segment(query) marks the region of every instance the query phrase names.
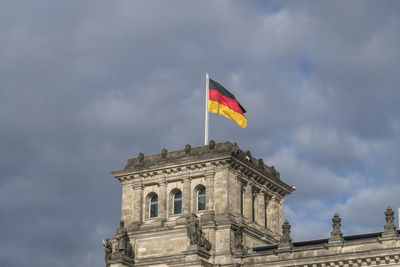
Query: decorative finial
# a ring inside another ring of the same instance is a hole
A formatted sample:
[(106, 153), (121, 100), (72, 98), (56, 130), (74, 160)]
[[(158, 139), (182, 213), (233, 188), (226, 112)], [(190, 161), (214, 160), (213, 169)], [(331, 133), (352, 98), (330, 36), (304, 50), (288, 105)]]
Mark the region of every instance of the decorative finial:
[(264, 163), (262, 158), (261, 158), (259, 159), (258, 160), (258, 165), (260, 168), (264, 168)]
[(102, 241), (104, 249), (105, 249), (105, 257), (106, 267), (109, 267), (110, 265), (110, 263), (109, 263), (112, 258), (112, 254), (113, 250), (112, 243), (111, 243), (109, 238), (106, 238), (108, 239)]
[(238, 152), (239, 154), (239, 148), (236, 142), (233, 144), (233, 153), (237, 154)]
[(278, 249), (289, 248), (293, 247), (292, 246), (292, 240), (290, 236), (290, 231), (291, 227), (288, 221), (286, 220), (285, 220), (283, 225), (282, 226), (282, 237), (280, 240), (278, 247)]
[(167, 152), (167, 149), (163, 148), (161, 152), (161, 158), (164, 158), (162, 159), (166, 158), (168, 150)]
[(389, 205), (387, 209), (385, 212), (385, 217), (386, 215), (385, 221), (386, 219), (386, 224), (384, 227), (385, 230), (382, 235), (384, 236), (387, 235), (394, 235), (398, 232), (396, 232), (396, 227), (394, 223), (394, 212), (390, 206)]
[(190, 144), (186, 144), (185, 147), (184, 152), (185, 150), (185, 154), (189, 154), (191, 150), (191, 145)]
[(216, 144), (214, 140), (210, 140), (209, 144), (209, 148), (210, 150), (214, 150), (215, 148), (215, 144)]
[(343, 234), (341, 230), (341, 219), (338, 214), (337, 211), (332, 219), (333, 232), (332, 230), (331, 235), (329, 242), (338, 242), (343, 241)]
[(144, 161), (144, 154), (143, 153), (139, 153), (138, 156), (138, 161), (139, 163), (143, 163)]

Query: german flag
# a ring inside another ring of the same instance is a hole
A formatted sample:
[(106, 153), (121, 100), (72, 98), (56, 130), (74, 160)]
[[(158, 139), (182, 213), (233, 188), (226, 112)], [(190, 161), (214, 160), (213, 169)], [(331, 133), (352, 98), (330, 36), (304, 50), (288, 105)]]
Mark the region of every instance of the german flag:
[(217, 82), (209, 78), (209, 111), (217, 114), (222, 115), (236, 122), (241, 128), (246, 128), (247, 124), (247, 118), (243, 115), (246, 111), (235, 98), (234, 95)]

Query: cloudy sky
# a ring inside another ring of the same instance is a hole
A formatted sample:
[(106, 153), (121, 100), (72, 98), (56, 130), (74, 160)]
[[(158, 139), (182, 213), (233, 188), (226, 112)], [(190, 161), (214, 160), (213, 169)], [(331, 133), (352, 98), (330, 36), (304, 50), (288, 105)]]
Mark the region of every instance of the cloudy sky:
[(0, 232), (1, 239), (0, 265), (9, 267), (70, 266), (104, 266), (102, 239), (113, 235), (118, 225), (120, 213), (120, 185), (109, 172), (122, 169), (129, 157), (136, 157), (138, 153), (155, 154), (166, 148), (171, 151), (181, 149), (188, 143), (195, 147), (203, 144), (205, 72), (228, 88), (247, 110), (248, 128), (244, 131), (233, 122), (220, 116), (210, 114), (210, 137), (218, 142), (226, 141), (237, 142), (243, 150), (250, 150), (254, 156), (263, 158), (266, 164), (275, 165), (283, 180), (298, 189), (286, 200), (285, 215), (292, 225), (292, 236), (295, 241), (329, 237), (332, 216), (337, 210), (343, 219), (342, 224), (345, 235), (383, 230), (385, 208), (389, 205), (397, 209), (400, 205), (400, 51), (400, 1), (120, 1), (2, 0), (0, 6)]

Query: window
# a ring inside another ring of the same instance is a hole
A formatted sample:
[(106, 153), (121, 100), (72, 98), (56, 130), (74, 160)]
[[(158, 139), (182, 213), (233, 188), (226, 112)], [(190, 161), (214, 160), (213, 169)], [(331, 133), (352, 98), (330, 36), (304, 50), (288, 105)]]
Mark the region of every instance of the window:
[(152, 194), (154, 195), (150, 196), (149, 211), (149, 217), (158, 217), (158, 198), (157, 194)]
[(198, 189), (197, 196), (197, 210), (199, 211), (206, 210), (206, 188), (203, 186), (202, 186)]
[(178, 214), (182, 213), (182, 193), (180, 190), (173, 195), (173, 214)]

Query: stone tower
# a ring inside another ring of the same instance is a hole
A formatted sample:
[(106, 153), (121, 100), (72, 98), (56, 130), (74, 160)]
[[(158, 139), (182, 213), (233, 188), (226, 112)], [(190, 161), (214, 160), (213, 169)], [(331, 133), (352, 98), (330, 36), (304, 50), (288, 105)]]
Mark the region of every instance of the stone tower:
[(130, 159), (123, 170), (112, 172), (113, 176), (121, 182), (122, 194), (121, 225), (113, 239), (107, 241), (109, 252), (105, 257), (110, 267), (134, 266), (235, 266), (249, 248), (276, 243), (280, 240), (282, 233), (284, 198), (295, 189), (281, 181), (279, 174), (273, 166), (269, 167), (263, 163), (263, 160), (254, 158), (249, 151), (244, 152), (236, 145), (228, 142), (218, 143), (211, 141), (209, 145), (193, 148), (187, 144), (183, 150), (169, 152), (164, 148), (160, 154), (145, 156), (141, 152), (138, 157)]

